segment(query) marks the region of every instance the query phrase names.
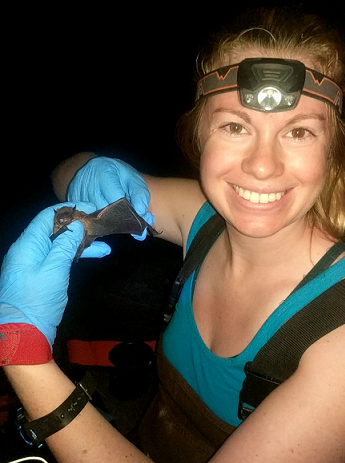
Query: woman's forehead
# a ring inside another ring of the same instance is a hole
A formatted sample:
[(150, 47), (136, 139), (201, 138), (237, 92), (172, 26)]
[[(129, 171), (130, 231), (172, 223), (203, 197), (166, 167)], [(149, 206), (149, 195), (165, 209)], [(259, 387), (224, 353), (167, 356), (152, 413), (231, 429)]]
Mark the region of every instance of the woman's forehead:
[(232, 92), (226, 92), (208, 97), (204, 110), (208, 117), (206, 118), (212, 118), (215, 113), (224, 112), (235, 112), (249, 115), (249, 119), (259, 119), (265, 116), (281, 121), (288, 120), (299, 114), (304, 115), (317, 115), (327, 120), (328, 118), (327, 104), (314, 98), (303, 95), (302, 94), (296, 107), (291, 110), (273, 113), (258, 111), (248, 108), (242, 106), (237, 90)]

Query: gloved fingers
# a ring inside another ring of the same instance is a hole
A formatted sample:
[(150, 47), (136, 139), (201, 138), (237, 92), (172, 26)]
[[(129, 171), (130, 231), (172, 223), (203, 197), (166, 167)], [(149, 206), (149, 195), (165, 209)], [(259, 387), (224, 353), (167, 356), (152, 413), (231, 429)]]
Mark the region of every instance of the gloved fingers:
[(49, 252), (51, 247), (51, 243), (49, 237), (52, 231), (54, 214), (53, 208), (48, 208), (41, 212), (34, 218), (16, 241), (12, 244), (5, 257), (3, 263), (3, 268), (4, 272), (8, 272), (8, 268), (17, 267), (23, 267), (36, 264), (41, 263)]
[[(153, 226), (154, 222), (154, 216), (152, 213), (148, 212), (145, 212), (147, 213), (143, 215), (144, 220), (150, 225)], [(143, 231), (142, 235), (138, 235), (132, 234), (131, 236), (137, 240), (140, 241), (144, 241), (147, 236), (147, 228), (145, 228), (144, 233)]]
[(116, 187), (116, 183), (114, 181), (110, 186), (109, 181), (111, 176), (107, 175), (106, 181), (100, 180), (101, 185), (94, 186), (88, 191), (85, 190), (85, 187), (77, 189), (78, 188), (70, 188), (68, 191), (67, 198), (69, 202), (88, 201), (95, 204), (97, 210), (101, 209), (114, 202), (124, 196), (124, 194), (121, 187)]
[(128, 179), (126, 193), (126, 197), (130, 202), (135, 210), (139, 215), (143, 217), (148, 212), (148, 208), (150, 200), (150, 193), (146, 184), (146, 183), (142, 177), (138, 175), (132, 176)]
[(100, 241), (94, 241), (89, 247), (85, 248), (81, 256), (81, 258), (101, 258), (106, 256), (110, 254), (111, 252), (111, 248), (107, 243)]
[(97, 192), (99, 208), (102, 208), (126, 196), (127, 189), (126, 185), (122, 185), (121, 178), (121, 174), (116, 167), (114, 162), (104, 170), (101, 177), (99, 181), (99, 188)]
[(88, 162), (78, 171), (68, 187), (67, 198), (70, 201), (89, 201), (95, 204), (97, 209), (101, 209), (105, 207), (109, 204), (124, 196), (116, 168), (114, 168), (114, 159), (106, 157), (97, 157), (92, 159)]
[(143, 231), (142, 235), (138, 235), (132, 234), (131, 236), (138, 241), (144, 241), (146, 239), (147, 235), (147, 229), (146, 227), (144, 231)]
[(67, 194), (67, 198), (68, 202), (76, 204), (80, 202), (89, 202), (95, 205), (95, 210), (101, 209), (109, 204), (107, 200), (100, 189), (94, 185), (87, 189), (84, 184), (88, 185), (88, 180), (82, 183), (83, 186), (79, 186), (77, 182), (79, 180), (75, 178), (76, 186), (72, 182), (70, 185)]
[(150, 200), (150, 194), (148, 190), (141, 189), (140, 191), (136, 189), (133, 189), (127, 198), (130, 202), (137, 213), (138, 214), (144, 218), (146, 218), (144, 216), (148, 211), (148, 207)]
[(137, 213), (142, 216), (147, 212), (150, 199), (150, 193), (145, 181), (138, 171), (124, 161), (118, 159), (113, 161), (114, 165), (113, 174), (116, 178), (116, 182), (120, 184), (127, 200), (129, 200)]
[(155, 221), (155, 219), (154, 215), (150, 212), (147, 212), (142, 216), (145, 221), (151, 226), (153, 226)]
[(75, 221), (68, 225), (68, 230), (60, 235), (54, 240), (52, 244), (51, 249), (46, 258), (44, 264), (47, 268), (66, 267), (68, 271), (76, 254), (78, 248), (84, 236), (84, 227), (80, 221)]

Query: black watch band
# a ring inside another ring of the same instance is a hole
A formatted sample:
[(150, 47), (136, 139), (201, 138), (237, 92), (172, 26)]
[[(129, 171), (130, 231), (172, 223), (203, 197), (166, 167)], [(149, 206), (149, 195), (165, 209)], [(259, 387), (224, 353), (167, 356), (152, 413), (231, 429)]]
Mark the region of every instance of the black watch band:
[(77, 383), (76, 388), (68, 398), (55, 410), (39, 419), (29, 422), (26, 420), (25, 412), (21, 408), (17, 413), (17, 427), (24, 440), (30, 445), (40, 446), (46, 438), (68, 425), (80, 412), (86, 405), (88, 401), (92, 399), (92, 395), (96, 388), (96, 382), (88, 371), (81, 382)]

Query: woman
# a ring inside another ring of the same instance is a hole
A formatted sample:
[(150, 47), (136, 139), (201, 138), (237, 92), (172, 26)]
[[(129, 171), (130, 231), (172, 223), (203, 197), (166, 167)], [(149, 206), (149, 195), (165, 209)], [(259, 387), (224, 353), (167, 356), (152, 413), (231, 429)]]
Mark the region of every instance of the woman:
[[(61, 165), (53, 174), (53, 183), (59, 200), (68, 199), (89, 212), (126, 195), (140, 214), (161, 231), (160, 237), (181, 245), (185, 252), (198, 230), (216, 210), (225, 221), (225, 229), (214, 242), (197, 272), (185, 285), (174, 315), (163, 336), (162, 351), (177, 379), (182, 379), (205, 406), (208, 414), (226, 428), (237, 428), (208, 461), (214, 463), (231, 461), (340, 462), (345, 459), (345, 325), (339, 326), (311, 345), (302, 356), (297, 369), (290, 378), (272, 392), (242, 424), (237, 415), (238, 397), (243, 384), (245, 365), (286, 320), (313, 298), (345, 277), (344, 249), (323, 274), (292, 294), (296, 287), (321, 259), (345, 234), (345, 186), (344, 126), (340, 118), (342, 97), (340, 88), (344, 88), (344, 65), (339, 57), (342, 49), (334, 35), (326, 31), (315, 17), (300, 16), (296, 19), (287, 11), (258, 11), (251, 23), (235, 34), (222, 36), (200, 64), (201, 73), (195, 107), (181, 122), (181, 144), (200, 165), (200, 182), (183, 179), (164, 179), (140, 175), (120, 161), (83, 152)], [(23, 314), (21, 327), (31, 332), (22, 339), (35, 339), (42, 358), (30, 365), (30, 354), (17, 341), (16, 354), (20, 359), (14, 362), (7, 355), (6, 373), (32, 419), (37, 419), (57, 408), (75, 388), (49, 356), (56, 326), (63, 310), (70, 263), (83, 235), (79, 222), (72, 223), (73, 234), (63, 233), (51, 246), (48, 242), (53, 210), (41, 214), (21, 238), (35, 249), (40, 246), (41, 258), (30, 260), (18, 278), (18, 257), (22, 247), (15, 244), (4, 263), (1, 299), (7, 311), (2, 319), (6, 336), (13, 335), (13, 306)], [(88, 403), (67, 426), (46, 439), (59, 462), (150, 461), (106, 422)], [(156, 446), (145, 443), (150, 432), (147, 423), (142, 435), (142, 449), (156, 461), (191, 461), (188, 449), (185, 454), (169, 428), (154, 429)], [(17, 294), (26, 283), (26, 273), (42, 282), (43, 269), (45, 277), (40, 304), (34, 303), (37, 295)], [(63, 252), (59, 269), (54, 265)], [(157, 436), (167, 439), (158, 445)], [(148, 186), (149, 199), (142, 177)], [(93, 202), (92, 206), (77, 201)], [(94, 255), (100, 251), (89, 248)]]

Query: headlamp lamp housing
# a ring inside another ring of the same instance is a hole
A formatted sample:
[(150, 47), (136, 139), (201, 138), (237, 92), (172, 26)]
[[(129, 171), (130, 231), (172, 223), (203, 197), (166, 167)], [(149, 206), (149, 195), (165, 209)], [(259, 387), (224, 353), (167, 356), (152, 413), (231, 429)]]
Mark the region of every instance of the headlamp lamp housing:
[(300, 98), (301, 94), (323, 101), (332, 106), (341, 116), (343, 95), (338, 85), (330, 79), (317, 71), (307, 68), (301, 61), (272, 58), (251, 58), (244, 60), (240, 63), (220, 68), (205, 75), (198, 81), (196, 100), (215, 94), (237, 90), (241, 101), (242, 105), (254, 110), (268, 112), (277, 112), (290, 110), (296, 107)]
[(286, 60), (266, 59), (263, 63), (261, 59), (247, 59), (242, 62), (238, 69), (237, 76), (237, 81), (240, 98), (243, 106), (262, 111), (271, 111), (275, 112), (293, 109), (298, 103), (304, 83), (305, 77), (305, 68), (304, 64), (298, 61)]

